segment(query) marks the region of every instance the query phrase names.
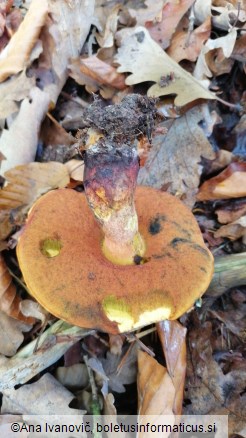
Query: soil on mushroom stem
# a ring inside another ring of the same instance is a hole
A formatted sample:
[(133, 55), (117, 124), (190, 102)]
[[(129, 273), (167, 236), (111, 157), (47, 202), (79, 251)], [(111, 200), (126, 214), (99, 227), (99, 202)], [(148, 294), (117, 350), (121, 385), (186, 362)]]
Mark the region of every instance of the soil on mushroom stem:
[(157, 115), (156, 103), (156, 99), (150, 98), (137, 94), (129, 94), (119, 104), (104, 106), (102, 100), (96, 99), (85, 111), (84, 116), (89, 125), (100, 130), (107, 136), (124, 143), (128, 141), (132, 142), (136, 136), (145, 135), (151, 140), (151, 135), (154, 125), (155, 119)]

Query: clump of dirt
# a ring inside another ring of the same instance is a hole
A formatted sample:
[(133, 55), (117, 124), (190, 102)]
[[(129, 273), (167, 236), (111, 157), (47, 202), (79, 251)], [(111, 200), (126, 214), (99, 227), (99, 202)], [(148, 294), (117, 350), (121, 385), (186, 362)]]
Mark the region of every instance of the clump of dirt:
[(89, 126), (95, 128), (103, 133), (105, 137), (120, 143), (127, 143), (132, 142), (134, 138), (144, 135), (147, 136), (150, 142), (157, 114), (156, 103), (156, 99), (150, 98), (137, 94), (130, 94), (125, 97), (122, 100), (119, 104), (104, 106), (102, 101), (97, 98), (95, 100), (84, 112), (84, 117)]

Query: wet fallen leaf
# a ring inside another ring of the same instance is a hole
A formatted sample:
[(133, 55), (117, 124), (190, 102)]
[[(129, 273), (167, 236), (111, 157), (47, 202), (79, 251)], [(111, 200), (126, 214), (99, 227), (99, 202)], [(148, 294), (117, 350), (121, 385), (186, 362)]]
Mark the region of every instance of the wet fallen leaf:
[(26, 165), (18, 166), (5, 173), (5, 177), (8, 183), (0, 192), (0, 210), (1, 208), (0, 220), (1, 226), (3, 225), (0, 235), (2, 239), (6, 238), (15, 225), (15, 211), (18, 211), (18, 215), (16, 219), (19, 225), (24, 222), (25, 218), (24, 215), (29, 209), (37, 198), (46, 192), (52, 189), (65, 187), (69, 182), (69, 175), (66, 166), (61, 163), (56, 162), (42, 163), (33, 162)]
[(230, 164), (225, 170), (215, 177), (208, 180), (202, 184), (197, 195), (197, 199), (202, 201), (207, 200), (220, 199), (237, 198), (241, 197), (246, 196), (246, 163), (242, 162), (236, 162)]
[(9, 356), (13, 356), (16, 352), (19, 347), (22, 343), (24, 339), (23, 333), (28, 331), (33, 327), (28, 324), (24, 324), (23, 322), (19, 321), (8, 316), (7, 314), (0, 311), (0, 327), (1, 331), (0, 342), (0, 353)]
[(203, 118), (201, 108), (197, 107), (190, 110), (183, 116), (175, 120), (162, 123), (161, 125), (167, 127), (168, 131), (166, 135), (156, 135), (153, 139), (153, 143), (147, 160), (144, 166), (140, 170), (138, 179), (138, 183), (144, 185), (149, 185), (157, 188), (161, 188), (165, 184), (169, 183), (168, 191), (174, 194), (186, 195), (185, 202), (192, 206), (195, 201), (194, 195), (199, 184), (202, 168), (200, 164), (201, 156), (205, 156), (211, 159), (215, 157), (211, 146), (199, 124)]
[(216, 99), (216, 96), (210, 92), (197, 80), (189, 73), (183, 69), (163, 51), (159, 45), (151, 38), (147, 30), (142, 27), (138, 27), (130, 37), (124, 39), (115, 59), (120, 66), (118, 69), (119, 72), (131, 72), (132, 74), (126, 78), (126, 85), (131, 85), (148, 81), (156, 82), (149, 89), (147, 94), (153, 97), (157, 97), (172, 94), (176, 95), (174, 102), (177, 106), (182, 106), (188, 103), (201, 98), (206, 99)]
[(178, 321), (163, 321), (157, 324), (157, 330), (162, 346), (164, 353), (165, 358), (167, 365), (167, 369), (172, 381), (175, 388), (175, 396), (173, 410), (174, 414), (178, 415), (182, 414), (183, 399), (186, 371), (186, 335), (187, 329), (181, 325)]
[(179, 0), (174, 2), (171, 1), (165, 2), (164, 6), (162, 10), (162, 17), (160, 22), (153, 21), (155, 22), (146, 21), (145, 26), (149, 32), (151, 37), (164, 49), (168, 47), (172, 36), (183, 15), (185, 14), (194, 2), (196, 0)]
[(171, 58), (177, 62), (179, 62), (184, 59), (186, 59), (194, 62), (197, 58), (200, 53), (203, 43), (209, 38), (211, 30), (211, 19), (209, 16), (202, 24), (189, 34), (185, 31), (179, 31), (175, 33), (173, 37), (170, 45), (168, 48), (167, 53)]
[(44, 0), (41, 2), (38, 0), (33, 0), (27, 13), (17, 32), (12, 37), (8, 45), (1, 54), (0, 65), (0, 83), (10, 76), (18, 73), (26, 67), (30, 61), (31, 52), (37, 40), (41, 30), (46, 20), (48, 13), (48, 0)]
[(50, 374), (48, 372), (37, 381), (37, 382), (25, 385), (16, 390), (12, 389), (4, 390), (3, 392), (2, 411), (1, 409), (2, 414), (10, 412), (14, 413), (42, 415), (53, 415), (57, 414), (64, 415), (80, 415), (84, 413), (83, 411), (69, 408), (70, 403), (74, 397), (73, 394), (66, 389)]

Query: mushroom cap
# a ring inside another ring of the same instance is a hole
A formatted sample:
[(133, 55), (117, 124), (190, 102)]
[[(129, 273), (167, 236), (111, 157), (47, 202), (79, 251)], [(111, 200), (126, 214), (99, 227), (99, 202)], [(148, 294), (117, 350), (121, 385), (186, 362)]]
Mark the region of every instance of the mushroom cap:
[[(146, 251), (144, 259), (137, 260), (137, 264), (124, 266), (115, 265), (105, 258), (101, 249), (103, 237), (102, 232), (90, 210), (84, 194), (68, 189), (60, 189), (48, 192), (35, 203), (28, 216), (27, 222), (17, 247), (17, 254), (23, 276), (31, 295), (46, 309), (55, 316), (78, 326), (97, 329), (109, 333), (116, 333), (128, 331), (165, 319), (176, 319), (192, 307), (194, 303), (206, 290), (210, 283), (213, 272), (213, 257), (204, 242), (197, 223), (193, 215), (181, 201), (171, 195), (149, 187), (139, 186), (135, 193), (135, 203), (139, 221), (139, 230), (146, 244)], [(48, 257), (43, 250), (44, 242), (57, 242), (53, 257)]]

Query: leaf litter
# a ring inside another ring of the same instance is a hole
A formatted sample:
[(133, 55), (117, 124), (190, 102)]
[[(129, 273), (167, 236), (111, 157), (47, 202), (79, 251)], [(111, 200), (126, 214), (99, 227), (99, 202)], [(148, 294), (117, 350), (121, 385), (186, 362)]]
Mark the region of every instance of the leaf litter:
[[(93, 110), (94, 92), (101, 96), (104, 108), (119, 102), (132, 92), (159, 98), (157, 105), (159, 111), (152, 137), (140, 141), (139, 149), (143, 151), (139, 182), (169, 191), (182, 199), (196, 214), (208, 245), (221, 256), (229, 252), (245, 252), (245, 115), (245, 34), (246, 12), (244, 2), (199, 0), (181, 0), (177, 2), (151, 1), (124, 2), (124, 6), (113, 2), (59, 2), (33, 0), (25, 10), (8, 1), (0, 13), (0, 128), (1, 176), (7, 178), (0, 192), (0, 226), (1, 250), (5, 249), (0, 263), (1, 317), (2, 336), (0, 350), (1, 389), (3, 393), (2, 414), (7, 419), (6, 413), (21, 414), (59, 412), (82, 414), (84, 407), (90, 412), (92, 397), (92, 386), (85, 369), (85, 354), (89, 355), (89, 363), (96, 382), (100, 409), (113, 416), (124, 409), (121, 393), (128, 399), (127, 411), (159, 415), (170, 414), (170, 422), (179, 413), (229, 414), (229, 432), (243, 435), (245, 411), (245, 286), (235, 287), (218, 295), (204, 297), (204, 305), (181, 317), (181, 323), (164, 321), (135, 335), (135, 343), (129, 345), (129, 336), (117, 340), (101, 334), (69, 326), (61, 321), (54, 322), (37, 303), (26, 298), (26, 291), (16, 283), (17, 269), (12, 279), (8, 263), (26, 215), (36, 199), (44, 193), (57, 187), (72, 186), (81, 191), (83, 178), (83, 137), (88, 115), (95, 121)], [(114, 136), (119, 133), (108, 117), (105, 127)], [(77, 410), (68, 406), (77, 397)], [(76, 129), (81, 129), (79, 145), (76, 136)], [(37, 156), (48, 163), (34, 162)], [(69, 357), (76, 361), (69, 365)], [(77, 353), (71, 354), (77, 344)]]

